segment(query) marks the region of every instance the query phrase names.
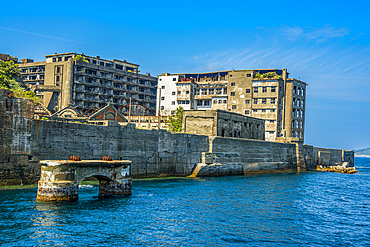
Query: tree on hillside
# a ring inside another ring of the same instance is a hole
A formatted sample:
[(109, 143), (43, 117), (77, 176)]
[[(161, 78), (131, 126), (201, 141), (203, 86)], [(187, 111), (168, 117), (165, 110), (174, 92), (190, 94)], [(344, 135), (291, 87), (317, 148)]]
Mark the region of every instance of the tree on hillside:
[(13, 86), (16, 86), (17, 84), (16, 80), (15, 79), (20, 76), (20, 69), (19, 71), (18, 66), (16, 63), (15, 65), (13, 61), (4, 61), (0, 60), (0, 87), (2, 88), (9, 89)]
[(20, 84), (16, 79), (20, 77), (20, 69), (19, 71), (18, 66), (16, 63), (15, 65), (13, 61), (4, 61), (0, 60), (0, 88), (12, 90), (15, 97), (24, 98), (28, 98), (33, 99), (35, 103), (40, 103), (41, 99), (35, 96), (35, 93), (31, 91), (26, 91)]
[(181, 106), (177, 108), (175, 112), (175, 115), (169, 116), (169, 120), (168, 124), (169, 126), (168, 131), (173, 132), (181, 132), (182, 128), (183, 109), (183, 108)]

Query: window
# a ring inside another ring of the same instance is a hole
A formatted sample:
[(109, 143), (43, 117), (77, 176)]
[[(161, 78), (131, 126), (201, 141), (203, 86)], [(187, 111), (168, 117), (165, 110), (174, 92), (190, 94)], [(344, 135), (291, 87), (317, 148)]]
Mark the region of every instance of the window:
[(161, 100), (165, 100), (165, 97), (161, 97)]
[(262, 92), (265, 93), (267, 92), (267, 87), (262, 87)]
[(214, 93), (214, 89), (209, 89), (209, 95), (213, 95)]
[(301, 100), (301, 105), (302, 109), (304, 106), (304, 102), (305, 101)]
[(181, 91), (178, 91), (178, 94), (181, 94)]
[(276, 87), (274, 86), (272, 87), (271, 88), (271, 92), (276, 92)]
[(56, 82), (59, 82), (60, 80), (60, 76), (56, 76)]
[(235, 83), (233, 82), (232, 81), (231, 86), (235, 86)]
[(204, 100), (204, 106), (209, 106), (210, 104), (210, 100)]
[(293, 106), (297, 105), (296, 104), (296, 100), (297, 99), (293, 98)]
[(274, 120), (269, 120), (270, 123), (274, 123), (276, 121)]
[(245, 110), (245, 114), (249, 114), (249, 110)]
[(53, 62), (56, 62), (56, 58), (53, 58)]
[(303, 111), (300, 111), (300, 117), (303, 118)]
[[(97, 64), (97, 61), (96, 60), (92, 60), (93, 65), (94, 64)], [(118, 65), (117, 64), (117, 66), (118, 66)]]
[(58, 57), (58, 62), (61, 62), (62, 61), (62, 57)]
[(275, 104), (275, 98), (271, 98), (270, 100), (270, 104)]
[(236, 109), (237, 108), (236, 105), (232, 105), (232, 109)]
[(295, 85), (293, 88), (293, 94), (296, 94), (297, 92), (297, 87)]
[(266, 104), (267, 101), (266, 98), (262, 98), (262, 104)]
[(301, 94), (303, 97), (304, 95), (304, 89), (302, 89)]
[(60, 73), (60, 68), (61, 67), (57, 66), (56, 71), (56, 73)]
[(217, 100), (215, 100), (217, 99), (213, 100), (213, 104), (217, 104)]
[(199, 95), (200, 94), (200, 90), (198, 89), (195, 90), (195, 95)]
[(161, 106), (161, 110), (164, 110), (164, 106)]
[(207, 89), (202, 89), (202, 95), (207, 95)]
[(189, 94), (189, 91), (186, 91), (186, 94)]
[(175, 105), (175, 101), (173, 101), (172, 100), (171, 105)]
[(252, 112), (257, 113), (257, 109), (253, 109)]
[(173, 78), (173, 81), (176, 81), (176, 78)]
[(184, 103), (189, 104), (190, 104), (190, 101), (187, 101)]
[(162, 89), (165, 89), (165, 86), (163, 84)]
[(295, 110), (293, 110), (292, 113), (292, 117), (295, 117)]
[(226, 104), (228, 102), (225, 100), (223, 100), (223, 103)]
[(301, 93), (301, 89), (299, 87), (298, 89), (298, 95), (302, 94)]
[(197, 102), (197, 106), (202, 106), (202, 100), (198, 100)]
[(247, 104), (250, 104), (250, 100), (248, 99), (249, 100), (245, 100), (246, 105)]
[(222, 100), (218, 100), (218, 103), (221, 104), (222, 104)]
[(260, 111), (265, 112), (266, 112), (266, 109), (263, 109)]
[(173, 95), (175, 95), (177, 93), (173, 91), (172, 94)]
[(246, 74), (246, 77), (251, 77), (251, 74)]
[(174, 115), (175, 111), (173, 110), (171, 110), (171, 115)]
[(231, 94), (231, 96), (235, 96), (235, 92), (231, 92), (230, 96)]
[(258, 99), (253, 99), (253, 104), (258, 104)]
[(258, 93), (258, 87), (253, 87), (254, 93)]
[(250, 93), (250, 89), (246, 89), (246, 93)]
[(223, 94), (227, 95), (225, 94), (227, 94), (227, 89), (225, 88), (223, 88)]

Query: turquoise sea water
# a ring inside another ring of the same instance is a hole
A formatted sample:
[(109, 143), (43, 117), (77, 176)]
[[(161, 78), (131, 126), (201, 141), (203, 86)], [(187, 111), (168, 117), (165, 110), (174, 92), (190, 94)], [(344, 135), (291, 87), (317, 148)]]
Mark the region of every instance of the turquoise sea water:
[(36, 203), (36, 189), (9, 191), (0, 191), (0, 246), (90, 246), (94, 245), (109, 246), (288, 246), (370, 246), (370, 158), (355, 158), (355, 164), (360, 173), (352, 175), (316, 172), (270, 174), (188, 179), (170, 179), (133, 182), (133, 194), (129, 197), (98, 198), (98, 186), (82, 186), (79, 190), (80, 200), (74, 203)]

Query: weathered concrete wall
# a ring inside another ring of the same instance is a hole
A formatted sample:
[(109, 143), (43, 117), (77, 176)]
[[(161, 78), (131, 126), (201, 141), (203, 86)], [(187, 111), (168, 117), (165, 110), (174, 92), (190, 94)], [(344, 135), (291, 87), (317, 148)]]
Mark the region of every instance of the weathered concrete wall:
[(313, 147), (313, 155), (314, 163), (318, 165), (331, 166), (342, 165), (343, 163), (344, 162), (348, 162), (348, 167), (354, 167), (354, 151), (338, 149), (321, 148), (317, 147)]
[[(290, 144), (271, 142), (253, 140), (232, 138), (210, 137), (210, 150), (211, 154), (203, 156), (203, 162), (207, 164), (214, 163), (220, 163), (224, 165), (231, 165), (235, 166), (235, 173), (247, 174), (250, 173), (275, 172), (290, 171), (297, 171), (297, 163), (295, 158), (296, 146), (295, 144)], [(198, 174), (202, 175), (202, 171)]]
[(350, 151), (316, 148), (305, 145), (297, 138), (298, 142), (285, 143), (269, 142), (246, 139), (215, 137), (181, 133), (175, 134), (162, 130), (149, 130), (135, 129), (134, 123), (122, 127), (116, 122), (109, 122), (108, 126), (103, 126), (53, 121), (33, 120), (33, 104), (31, 100), (17, 99), (10, 96), (11, 91), (0, 90), (0, 185), (14, 185), (36, 183), (40, 177), (40, 160), (64, 160), (73, 155), (79, 156), (83, 160), (99, 160), (104, 156), (111, 156), (113, 160), (132, 160), (132, 165), (131, 169), (133, 178), (144, 177), (177, 176), (188, 176), (196, 172), (201, 176), (256, 173), (267, 172), (302, 171), (309, 170), (321, 161), (334, 165), (344, 161), (353, 163), (354, 152)]

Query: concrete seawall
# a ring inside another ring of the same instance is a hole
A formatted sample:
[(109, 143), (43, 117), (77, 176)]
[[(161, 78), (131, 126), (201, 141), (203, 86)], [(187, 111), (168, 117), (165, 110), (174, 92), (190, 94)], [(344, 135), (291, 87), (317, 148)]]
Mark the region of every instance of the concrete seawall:
[(162, 130), (147, 130), (135, 129), (134, 125), (121, 126), (115, 122), (110, 122), (108, 126), (100, 126), (77, 123), (37, 120), (33, 120), (33, 104), (32, 100), (14, 98), (10, 96), (11, 91), (0, 90), (0, 185), (12, 185), (29, 184), (37, 182), (40, 177), (40, 160), (64, 160), (73, 155), (79, 156), (83, 160), (98, 160), (105, 156), (111, 156), (113, 160), (132, 160), (132, 178), (176, 176), (188, 176), (196, 172), (196, 176), (212, 176), (269, 172), (277, 172), (314, 170), (317, 163), (324, 162), (334, 165), (347, 161), (353, 166), (353, 151), (326, 149), (324, 150), (305, 145), (298, 138), (282, 139), (280, 143), (236, 138), (227, 138), (179, 133), (175, 134)]

